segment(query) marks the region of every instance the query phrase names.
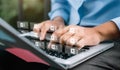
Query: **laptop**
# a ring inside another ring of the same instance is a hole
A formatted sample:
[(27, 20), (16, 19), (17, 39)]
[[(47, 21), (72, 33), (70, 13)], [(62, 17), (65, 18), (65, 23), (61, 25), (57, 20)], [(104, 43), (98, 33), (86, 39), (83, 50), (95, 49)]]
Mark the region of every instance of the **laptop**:
[[(6, 48), (5, 46), (1, 47), (0, 48), (7, 49), (7, 48), (11, 48), (15, 47), (24, 49), (29, 51), (34, 54), (38, 57), (42, 59), (50, 65), (54, 67), (62, 70), (66, 70), (74, 67), (81, 63), (85, 62), (86, 60), (90, 59), (95, 56), (105, 51), (106, 51), (114, 46), (114, 43), (112, 42), (105, 42), (101, 43), (98, 45), (91, 47), (88, 49), (88, 47), (76, 54), (74, 55), (69, 56), (71, 57), (65, 58), (60, 58), (53, 55), (48, 54), (47, 52), (42, 49), (38, 47), (36, 47), (36, 45), (31, 41), (27, 38), (24, 36), (27, 36), (35, 37), (33, 36), (38, 37), (35, 35), (33, 35), (34, 34), (34, 32), (31, 32), (24, 34), (21, 35), (20, 32), (19, 32), (15, 29), (2, 19), (0, 19), (0, 45), (8, 45)], [(12, 46), (8, 46), (11, 45), (15, 45), (11, 47)], [(56, 52), (51, 52), (54, 53)], [(32, 35), (32, 36), (31, 35), (32, 33)]]

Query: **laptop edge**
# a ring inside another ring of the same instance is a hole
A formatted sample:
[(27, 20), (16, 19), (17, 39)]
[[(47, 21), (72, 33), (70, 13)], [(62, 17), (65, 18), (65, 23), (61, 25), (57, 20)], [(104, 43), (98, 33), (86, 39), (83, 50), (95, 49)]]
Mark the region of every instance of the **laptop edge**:
[[(7, 34), (8, 32), (10, 36), (16, 38), (14, 39), (18, 39), (16, 40), (22, 43), (18, 45), (21, 45), (16, 47), (28, 50), (33, 53), (40, 58), (41, 58), (45, 61), (48, 62), (51, 66), (64, 70), (68, 69), (66, 67), (54, 61), (52, 61), (54, 60), (50, 58), (41, 50), (40, 49), (38, 50), (39, 49), (35, 47), (34, 44), (33, 45), (30, 41), (23, 37), (19, 36), (20, 33), (17, 31), (15, 29), (2, 19), (0, 17), (0, 28), (3, 28), (6, 32), (7, 30)], [(10, 48), (12, 47), (8, 47), (6, 48)], [(23, 46), (23, 44), (24, 44), (24, 45)], [(4, 49), (5, 49), (5, 48), (4, 47)]]

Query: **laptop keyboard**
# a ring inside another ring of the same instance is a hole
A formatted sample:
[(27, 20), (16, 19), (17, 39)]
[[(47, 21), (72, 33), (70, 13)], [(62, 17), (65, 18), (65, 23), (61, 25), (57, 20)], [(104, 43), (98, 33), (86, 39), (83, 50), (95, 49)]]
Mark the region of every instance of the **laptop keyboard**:
[(52, 44), (50, 48), (48, 50), (48, 47), (47, 47), (51, 38), (51, 33), (47, 33), (45, 40), (41, 41), (39, 39), (37, 35), (35, 34), (37, 33), (31, 32), (27, 32), (29, 33), (22, 34), (20, 35), (25, 37), (35, 44), (36, 47), (43, 50), (44, 51), (46, 51), (44, 52), (50, 55), (50, 56), (54, 56), (59, 58), (66, 59), (78, 54), (82, 52), (84, 52), (90, 49), (89, 47), (86, 47), (88, 46), (81, 48), (83, 49), (78, 50), (78, 48), (74, 46), (75, 47), (71, 47), (64, 45), (62, 45), (59, 43)]
[[(17, 25), (18, 31), (22, 34), (20, 35), (25, 37), (35, 44), (36, 47), (43, 50), (44, 51), (46, 51), (44, 52), (51, 56), (58, 57), (58, 58), (67, 59), (73, 56), (86, 51), (90, 49), (88, 46), (87, 48), (87, 46), (79, 50), (78, 50), (76, 46), (75, 48), (75, 46), (71, 48), (69, 46), (58, 44), (60, 43), (53, 44), (52, 43), (51, 48), (48, 49), (47, 47), (51, 38), (51, 36), (52, 32), (49, 31), (46, 35), (46, 36), (45, 40), (41, 41), (39, 39), (36, 33), (32, 32), (32, 31), (34, 24), (37, 24), (33, 22), (17, 22)], [(53, 28), (52, 26), (52, 30), (55, 30)]]

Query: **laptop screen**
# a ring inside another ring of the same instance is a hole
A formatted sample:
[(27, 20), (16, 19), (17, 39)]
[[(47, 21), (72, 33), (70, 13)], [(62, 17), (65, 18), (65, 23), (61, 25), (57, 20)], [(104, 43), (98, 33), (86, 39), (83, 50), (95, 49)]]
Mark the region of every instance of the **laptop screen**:
[(34, 44), (32, 43), (27, 39), (18, 35), (21, 34), (12, 27), (4, 21), (1, 19), (0, 20), (0, 48), (5, 49), (12, 48), (16, 47), (14, 48), (19, 48), (27, 50), (34, 54), (36, 56), (40, 58), (41, 59), (43, 59), (46, 64), (60, 69), (64, 69), (64, 66), (60, 64), (59, 64), (51, 59), (52, 58), (48, 58), (47, 54), (46, 54), (41, 50), (34, 46)]

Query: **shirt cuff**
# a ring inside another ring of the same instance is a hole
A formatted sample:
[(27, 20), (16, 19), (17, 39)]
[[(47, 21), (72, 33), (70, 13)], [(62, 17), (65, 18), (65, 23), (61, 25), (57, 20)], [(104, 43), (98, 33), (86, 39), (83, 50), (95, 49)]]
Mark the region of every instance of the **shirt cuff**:
[(120, 17), (118, 17), (111, 20), (116, 24), (120, 31)]
[(58, 16), (63, 18), (66, 24), (67, 21), (68, 23), (68, 16), (67, 12), (66, 12), (63, 10), (55, 10), (57, 11), (53, 11), (48, 14), (51, 20), (52, 20), (56, 17)]

